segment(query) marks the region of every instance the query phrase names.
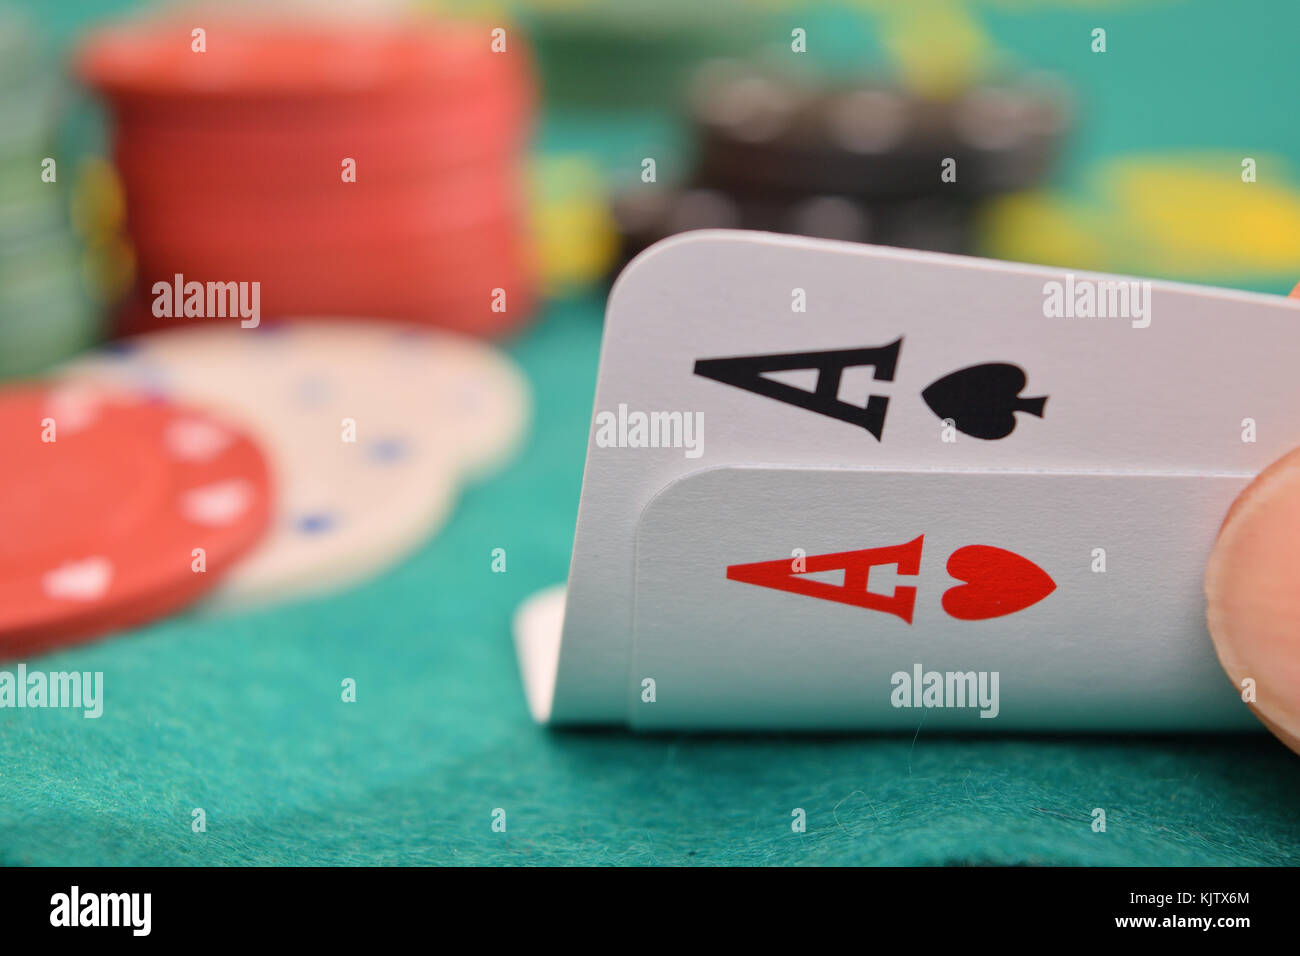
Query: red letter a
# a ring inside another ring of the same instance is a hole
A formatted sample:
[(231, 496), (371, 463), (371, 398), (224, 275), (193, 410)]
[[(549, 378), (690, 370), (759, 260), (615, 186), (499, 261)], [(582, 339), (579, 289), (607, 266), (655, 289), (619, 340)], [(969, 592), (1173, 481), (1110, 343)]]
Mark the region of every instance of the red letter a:
[[(892, 594), (879, 594), (867, 590), (870, 567), (881, 565), (898, 565), (898, 575), (915, 575), (919, 573), (924, 534), (906, 544), (810, 556), (805, 558), (806, 570), (801, 573), (793, 572), (791, 558), (727, 566), (727, 579), (894, 614), (910, 624), (912, 620), (917, 589), (910, 586), (896, 588)], [(807, 578), (808, 573), (842, 570), (845, 583), (837, 585)]]

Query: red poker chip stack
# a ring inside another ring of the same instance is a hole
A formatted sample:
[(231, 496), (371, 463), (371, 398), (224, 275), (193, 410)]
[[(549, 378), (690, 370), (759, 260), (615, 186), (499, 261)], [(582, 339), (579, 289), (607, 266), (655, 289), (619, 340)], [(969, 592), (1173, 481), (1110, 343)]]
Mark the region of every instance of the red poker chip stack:
[(494, 35), (489, 27), (436, 21), (209, 21), (198, 38), (192, 23), (168, 20), (111, 27), (90, 37), (78, 54), (79, 73), (108, 100), (114, 119), (114, 155), (126, 197), (128, 223), (137, 256), (137, 293), (118, 325), (123, 334), (195, 320), (154, 315), (154, 283), (259, 282), (261, 317), (300, 315), (375, 316), (418, 321), (481, 335), (503, 334), (529, 316), (536, 295), (521, 168), (535, 96), (528, 55), (515, 32)]

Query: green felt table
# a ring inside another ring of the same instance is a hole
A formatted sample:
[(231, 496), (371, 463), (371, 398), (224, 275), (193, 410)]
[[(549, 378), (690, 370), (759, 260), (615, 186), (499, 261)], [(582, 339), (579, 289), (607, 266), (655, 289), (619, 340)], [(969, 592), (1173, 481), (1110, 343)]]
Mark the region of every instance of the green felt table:
[[(184, 615), (105, 641), (28, 662), (43, 669), (104, 672), (105, 715), (94, 721), (68, 710), (0, 710), (0, 864), (1156, 864), (1293, 864), (1300, 858), (1300, 761), (1266, 735), (1134, 737), (941, 736), (924, 730), (897, 736), (639, 736), (620, 731), (552, 732), (531, 723), (520, 690), (509, 626), (517, 602), (566, 574), (591, 412), (604, 301), (598, 291), (548, 305), (538, 322), (508, 345), (535, 394), (533, 426), (512, 465), (465, 491), (449, 523), (411, 559), (363, 586), (321, 599), (235, 616)], [(1224, 147), (1247, 140), (1264, 150), (1297, 156), (1300, 140), (1291, 106), (1252, 99), (1252, 91), (1295, 87), (1294, 45), (1300, 20), (1291, 4), (1269, 7), (1285, 24), (1223, 23), (1212, 51), (1217, 4), (1143, 4), (1121, 14), (1105, 5), (1012, 15), (1007, 5), (989, 4), (998, 39), (1030, 63), (1061, 60), (1051, 46), (1104, 12), (1125, 63), (1149, 82), (1136, 117), (1133, 87), (1081, 54), (1073, 77), (1110, 124), (1091, 119), (1088, 144), (1066, 161), (1065, 181), (1084, 182), (1069, 170), (1148, 144)], [(638, 155), (638, 134), (590, 133), (554, 117), (541, 136), (549, 147), (572, 148), (585, 134), (610, 163)], [(1281, 293), (1287, 277), (1278, 269), (1241, 275), (1239, 286)], [(506, 548), (507, 573), (492, 573), (491, 552)], [(1092, 832), (1092, 810), (1106, 809), (1107, 831)], [(356, 680), (356, 703), (341, 701), (343, 679)], [(796, 807), (807, 813), (807, 832), (791, 831)], [(195, 808), (206, 813), (207, 832), (191, 831)], [(1201, 34), (1187, 32), (1186, 10), (1200, 16)], [(506, 810), (506, 832), (491, 828), (495, 809)]]
[[(109, 641), (39, 659), (41, 668), (104, 671), (105, 714), (95, 721), (69, 711), (0, 711), (0, 862), (41, 864), (550, 863), (897, 863), (1282, 864), (1296, 861), (1300, 824), (1294, 802), (1300, 762), (1264, 735), (1219, 737), (962, 738), (928, 735), (832, 737), (635, 736), (624, 732), (552, 732), (533, 725), (523, 704), (509, 632), (511, 611), (522, 598), (565, 575), (581, 477), (600, 332), (600, 303), (594, 298), (558, 305), (510, 348), (536, 391), (535, 423), (517, 461), (498, 476), (469, 489), (443, 532), (410, 560), (368, 584), (328, 598), (240, 616), (175, 618)], [(808, 832), (797, 835), (790, 825), (794, 808), (807, 811)], [(491, 550), (506, 548), (507, 572), (491, 572)], [(1107, 832), (1093, 833), (1091, 810), (1107, 810)], [(342, 702), (341, 681), (356, 680), (357, 702)], [(190, 829), (195, 807), (208, 816), (205, 834)], [(490, 827), (497, 807), (506, 810), (505, 834)]]

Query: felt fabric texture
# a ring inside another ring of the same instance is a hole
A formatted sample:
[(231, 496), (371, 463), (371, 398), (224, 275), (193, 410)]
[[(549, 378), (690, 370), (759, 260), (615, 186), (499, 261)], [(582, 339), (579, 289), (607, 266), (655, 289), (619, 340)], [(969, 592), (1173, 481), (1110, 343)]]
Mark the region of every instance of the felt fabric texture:
[[(555, 305), (511, 350), (536, 390), (535, 423), (517, 461), (498, 476), (468, 489), (448, 525), (417, 556), (366, 585), (326, 598), (238, 616), (185, 615), (130, 634), (26, 662), (35, 669), (104, 671), (104, 715), (96, 720), (63, 710), (0, 710), (0, 863), (37, 865), (428, 864), (1286, 864), (1300, 861), (1300, 761), (1266, 735), (1146, 738), (950, 737), (918, 732), (900, 736), (638, 736), (622, 731), (554, 732), (532, 725), (523, 701), (508, 625), (517, 602), (566, 574), (583, 464), (600, 333), (600, 298)], [(491, 551), (506, 548), (507, 572), (491, 572)], [(357, 680), (357, 702), (342, 702), (341, 681)], [(207, 832), (191, 832), (193, 809), (206, 811)], [(1106, 832), (1092, 832), (1092, 810), (1106, 810)], [(791, 830), (796, 808), (806, 811), (806, 833)], [(496, 808), (506, 812), (506, 832), (491, 829)]]
[[(535, 423), (517, 460), (490, 480), (467, 487), (448, 525), (413, 558), (372, 582), (327, 598), (236, 616), (186, 615), (92, 645), (26, 661), (31, 667), (104, 671), (106, 711), (97, 721), (68, 710), (0, 710), (0, 864), (928, 864), (1271, 865), (1300, 863), (1300, 760), (1266, 735), (1167, 737), (952, 737), (926, 733), (829, 737), (636, 736), (622, 731), (554, 733), (533, 725), (524, 705), (508, 626), (518, 601), (566, 575), (591, 414), (603, 296), (550, 305), (541, 321), (509, 346), (535, 391)], [(1284, 0), (1229, 17), (1217, 0), (1141, 4), (969, 6), (1010, 61), (1064, 71), (1085, 111), (1058, 178), (1072, 195), (1086, 200), (1093, 170), (1110, 156), (1221, 151), (1207, 169), (1241, 196), (1272, 196), (1287, 174), (1277, 156), (1300, 155), (1300, 127), (1275, 91), (1294, 89), (1297, 5)], [(673, 145), (674, 126), (640, 117), (550, 117), (539, 133), (543, 148), (591, 150), (612, 169), (637, 172), (641, 158)], [(817, 51), (834, 47), (852, 64), (881, 46), (828, 3), (831, 13), (799, 10)], [(87, 21), (130, 8), (129, 0), (23, 4), (64, 47)], [(1300, 267), (1280, 229), (1270, 275), (1223, 276), (1239, 258), (1192, 278), (1285, 294)], [(1141, 246), (1118, 269), (1185, 279), (1188, 275), (1147, 266), (1152, 250)], [(1059, 241), (1061, 262), (1077, 269), (1093, 264), (1089, 248)], [(1236, 181), (1241, 155), (1261, 155), (1259, 184)], [(1090, 30), (1108, 27), (1110, 53), (1090, 53)], [(1259, 244), (1269, 229), (1208, 231)], [(1205, 198), (1179, 181), (1170, 186), (1179, 204)], [(507, 549), (507, 573), (491, 573), (491, 550)], [(341, 702), (341, 680), (357, 680), (357, 702)], [(207, 832), (191, 832), (193, 809), (206, 811)], [(807, 832), (790, 829), (796, 807), (807, 811)], [(1106, 810), (1106, 832), (1091, 830), (1093, 808)], [(495, 808), (506, 810), (506, 833), (491, 830)], [(1031, 246), (1046, 240), (1033, 228), (1018, 230)]]

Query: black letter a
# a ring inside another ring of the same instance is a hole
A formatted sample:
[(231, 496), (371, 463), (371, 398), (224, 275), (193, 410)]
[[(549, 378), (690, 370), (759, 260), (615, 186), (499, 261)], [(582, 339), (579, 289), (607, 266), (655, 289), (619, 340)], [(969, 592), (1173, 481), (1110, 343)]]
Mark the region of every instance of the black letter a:
[[(841, 401), (838, 396), (842, 375), (847, 367), (872, 366), (874, 380), (892, 381), (901, 348), (901, 338), (885, 346), (808, 352), (743, 356), (697, 360), (694, 367), (695, 374), (865, 428), (879, 441), (882, 436), (888, 402), (887, 396), (871, 395), (864, 407)], [(765, 377), (764, 372), (816, 369), (818, 374), (814, 391), (809, 391)]]

